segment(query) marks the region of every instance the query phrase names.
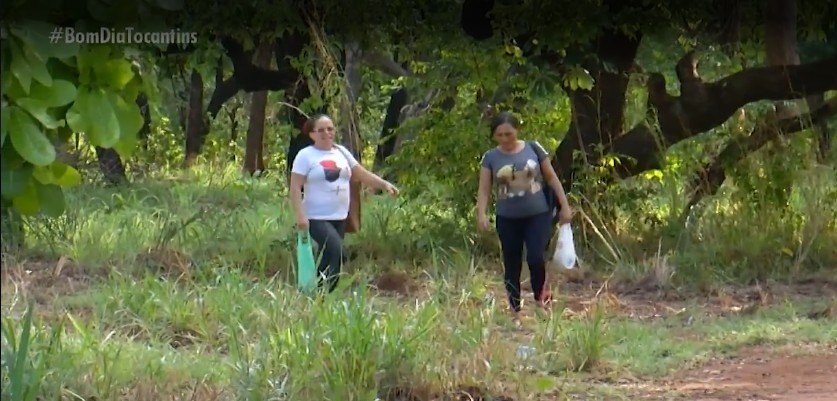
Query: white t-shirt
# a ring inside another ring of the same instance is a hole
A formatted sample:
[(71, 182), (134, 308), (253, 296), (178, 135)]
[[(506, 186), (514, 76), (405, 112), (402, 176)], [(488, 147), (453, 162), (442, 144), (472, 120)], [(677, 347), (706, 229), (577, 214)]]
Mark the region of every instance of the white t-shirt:
[(292, 172), (306, 177), (303, 198), (303, 208), (308, 219), (317, 220), (342, 220), (347, 218), (350, 204), (350, 187), (351, 169), (358, 165), (357, 161), (345, 147), (335, 144), (333, 148), (328, 151), (320, 150), (313, 146), (306, 147), (299, 151), (293, 163)]

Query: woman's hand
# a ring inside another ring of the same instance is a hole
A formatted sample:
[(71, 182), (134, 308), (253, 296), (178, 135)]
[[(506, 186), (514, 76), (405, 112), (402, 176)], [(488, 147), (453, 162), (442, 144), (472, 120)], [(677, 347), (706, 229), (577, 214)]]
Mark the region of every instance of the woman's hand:
[(307, 217), (305, 216), (297, 216), (296, 219), (296, 224), (297, 228), (301, 231), (307, 231), (309, 228), (309, 221)]
[(388, 192), (391, 196), (397, 196), (399, 193), (399, 189), (391, 183), (387, 181), (385, 181), (384, 187), (383, 189)]
[(478, 217), (478, 230), (481, 232), (486, 232), (489, 230), (490, 226), (489, 220), (487, 216), (484, 214), (480, 214)]
[(570, 207), (566, 206), (567, 207), (562, 207), (560, 208), (559, 217), (559, 223), (562, 224), (567, 224), (571, 223), (572, 219), (572, 211)]

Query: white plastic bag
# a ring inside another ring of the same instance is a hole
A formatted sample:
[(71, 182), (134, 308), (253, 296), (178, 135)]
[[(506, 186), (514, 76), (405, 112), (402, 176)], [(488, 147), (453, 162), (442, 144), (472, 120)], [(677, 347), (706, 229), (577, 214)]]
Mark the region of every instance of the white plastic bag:
[(562, 224), (559, 228), (559, 233), (557, 242), (553, 256), (553, 262), (567, 269), (572, 269), (576, 266), (577, 257), (573, 241), (573, 235), (570, 224)]

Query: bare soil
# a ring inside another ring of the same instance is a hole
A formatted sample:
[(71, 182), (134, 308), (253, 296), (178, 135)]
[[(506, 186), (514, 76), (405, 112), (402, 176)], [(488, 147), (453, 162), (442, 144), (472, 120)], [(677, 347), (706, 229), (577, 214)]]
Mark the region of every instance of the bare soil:
[(768, 349), (751, 349), (736, 357), (715, 360), (700, 368), (678, 374), (665, 384), (664, 388), (677, 394), (683, 399), (700, 401), (837, 401), (837, 347), (829, 350), (824, 350), (812, 355), (796, 355), (784, 353), (777, 353)]

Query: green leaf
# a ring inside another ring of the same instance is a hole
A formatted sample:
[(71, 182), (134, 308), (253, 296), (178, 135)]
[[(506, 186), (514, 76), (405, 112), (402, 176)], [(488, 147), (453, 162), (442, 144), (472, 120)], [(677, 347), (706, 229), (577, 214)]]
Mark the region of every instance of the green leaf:
[(15, 99), (29, 97), (28, 90), (24, 90), (22, 85), (20, 81), (11, 76), (8, 76), (10, 82), (5, 82), (6, 86), (5, 94), (8, 98)]
[(106, 45), (92, 45), (86, 47), (80, 51), (78, 57), (76, 57), (77, 67), (79, 74), (79, 82), (85, 84), (90, 82), (90, 74), (94, 69), (96, 65), (107, 62), (111, 57), (111, 47)]
[(41, 83), (46, 86), (52, 86), (52, 78), (46, 66), (46, 59), (42, 59), (36, 54), (34, 52), (31, 47), (24, 47), (22, 50), (30, 69), (32, 76), (36, 81)]
[(40, 205), (40, 211), (48, 217), (58, 217), (62, 215), (66, 208), (66, 203), (64, 193), (60, 186), (53, 184), (42, 184), (35, 182), (35, 186), (37, 190), (37, 194)]
[(82, 182), (82, 178), (78, 170), (73, 167), (63, 163), (56, 161), (51, 166), (54, 180), (53, 183), (62, 187), (73, 187), (78, 185)]
[(117, 89), (121, 89), (129, 83), (134, 76), (134, 74), (131, 63), (124, 59), (111, 59), (106, 62), (94, 65), (93, 69), (97, 78), (97, 83), (99, 80), (112, 88)]
[(39, 182), (42, 184), (54, 184), (63, 187), (72, 187), (81, 184), (81, 175), (76, 169), (57, 160), (49, 166), (39, 166), (34, 168), (31, 175)]
[(0, 146), (3, 146), (5, 144), (5, 140), (7, 136), (8, 131), (7, 126), (9, 114), (9, 108), (4, 104), (0, 110)]
[(27, 61), (19, 45), (13, 40), (10, 41), (11, 53), (11, 58), (10, 69), (12, 74), (17, 80), (24, 93), (28, 94), (32, 79), (32, 75)]
[(9, 112), (9, 132), (11, 143), (23, 159), (37, 166), (45, 166), (50, 164), (55, 160), (56, 154), (55, 148), (43, 131), (42, 131), (28, 114), (18, 107), (12, 106)]
[(49, 166), (35, 166), (31, 176), (37, 181), (43, 184), (48, 184), (53, 183), (54, 179), (52, 171)]
[(120, 137), (120, 125), (108, 95), (103, 89), (96, 89), (91, 91), (88, 100), (87, 98), (86, 116), (95, 116), (95, 121), (90, 123), (87, 133), (91, 143), (95, 146), (110, 148), (114, 146), (118, 141)]
[(120, 96), (114, 93), (108, 93), (109, 97), (114, 107), (114, 111), (120, 127), (120, 137), (118, 142), (114, 145), (114, 149), (124, 158), (129, 157), (135, 149), (139, 141), (138, 134), (143, 127), (144, 121), (140, 109), (135, 102), (128, 102)]
[(23, 98), (15, 101), (16, 104), (21, 108), (25, 110), (33, 117), (39, 121), (42, 125), (48, 129), (54, 129), (64, 124), (63, 122), (54, 118), (54, 117), (47, 113), (47, 106), (44, 101), (39, 99), (27, 98)]
[(77, 94), (73, 104), (67, 112), (65, 118), (69, 127), (76, 133), (84, 133), (88, 131), (90, 126), (87, 113), (90, 96), (90, 90), (86, 87), (83, 86), (78, 88)]
[(76, 56), (79, 51), (79, 45), (76, 43), (68, 43), (64, 40), (59, 40), (54, 43), (49, 39), (54, 31), (59, 28), (55, 25), (39, 21), (26, 20), (11, 28), (9, 32), (28, 43), (39, 56), (45, 60), (52, 57), (57, 58), (68, 58)]
[(5, 94), (10, 83), (11, 79), (10, 73), (11, 59), (11, 52), (10, 47), (8, 41), (4, 40), (0, 42), (0, 91)]
[(35, 186), (35, 181), (29, 180), (23, 192), (13, 198), (12, 202), (15, 208), (23, 215), (36, 215), (40, 209), (40, 203), (37, 189)]
[(60, 127), (55, 130), (56, 136), (58, 142), (63, 143), (69, 141), (73, 137), (74, 133), (72, 129), (65, 125)]
[(45, 86), (38, 83), (33, 84), (30, 90), (30, 97), (44, 101), (47, 107), (61, 107), (71, 103), (76, 98), (77, 90), (74, 84), (65, 80), (57, 79), (53, 81), (52, 86)]
[(26, 164), (18, 168), (14, 168), (8, 165), (5, 158), (0, 159), (0, 172), (0, 190), (4, 199), (11, 200), (25, 191), (26, 185), (30, 182), (33, 172), (33, 166), (29, 164)]
[(22, 158), (13, 145), (9, 144), (7, 146), (3, 146), (0, 150), (0, 159), (2, 159), (4, 165), (8, 168), (14, 169), (23, 167), (27, 162)]

